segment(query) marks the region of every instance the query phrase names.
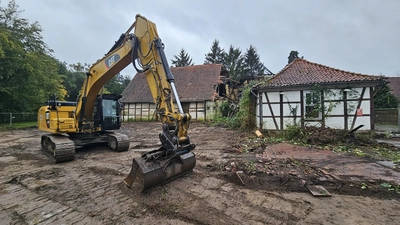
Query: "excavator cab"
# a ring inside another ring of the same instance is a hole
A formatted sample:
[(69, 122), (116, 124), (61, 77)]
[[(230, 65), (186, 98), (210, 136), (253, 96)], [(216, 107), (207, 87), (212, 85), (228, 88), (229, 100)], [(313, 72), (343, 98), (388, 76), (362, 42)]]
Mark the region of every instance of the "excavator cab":
[(94, 114), (96, 115), (92, 118), (95, 118), (95, 126), (97, 127), (101, 127), (102, 132), (103, 131), (110, 130), (116, 130), (120, 129), (121, 125), (120, 114), (121, 108), (120, 104), (118, 100), (122, 97), (121, 95), (111, 94), (102, 94), (104, 95), (99, 95), (95, 105)]

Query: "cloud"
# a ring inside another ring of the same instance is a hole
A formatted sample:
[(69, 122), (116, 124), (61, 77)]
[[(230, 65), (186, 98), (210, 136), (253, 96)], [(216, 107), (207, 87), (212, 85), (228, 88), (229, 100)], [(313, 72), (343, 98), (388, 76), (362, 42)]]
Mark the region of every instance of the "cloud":
[[(286, 65), (288, 56), (291, 50), (299, 50), (299, 55), (310, 61), (349, 71), (369, 74), (394, 76), (400, 73), (400, 43), (397, 39), (400, 35), (400, 15), (397, 11), (400, 7), (400, 1), (394, 0), (379, 1), (371, 0), (300, 0), (292, 1), (258, 0), (247, 1), (239, 0), (202, 1), (188, 0), (169, 0), (148, 2), (136, 0), (107, 1), (103, 0), (36, 1), (26, 0), (16, 0), (17, 4), (26, 11), (20, 15), (32, 21), (39, 21), (44, 30), (43, 35), (45, 42), (55, 51), (54, 55), (61, 60), (70, 63), (80, 62), (85, 63), (92, 63), (103, 56), (113, 44), (116, 39), (133, 23), (135, 15), (139, 13), (156, 23), (161, 38), (165, 44), (167, 57), (171, 59), (183, 47), (190, 55), (196, 64), (203, 64), (204, 55), (208, 53), (214, 39), (219, 40), (221, 47), (228, 49), (231, 44), (241, 48), (243, 52), (251, 45), (255, 46), (261, 59), (268, 68), (276, 73)], [(2, 5), (8, 3), (3, 0)], [(132, 69), (129, 73), (135, 73)]]

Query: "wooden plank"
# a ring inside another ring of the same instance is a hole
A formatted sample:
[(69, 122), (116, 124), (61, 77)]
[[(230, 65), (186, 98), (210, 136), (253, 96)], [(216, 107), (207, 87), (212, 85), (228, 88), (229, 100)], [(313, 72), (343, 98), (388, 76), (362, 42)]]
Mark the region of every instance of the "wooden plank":
[(270, 102), (268, 97), (267, 92), (264, 92), (264, 93), (266, 97), (267, 103), (269, 107), (274, 123), (277, 131), (278, 130), (279, 130), (277, 122), (274, 114), (272, 109), (271, 102)]
[[(365, 92), (366, 88), (365, 86), (362, 90), (360, 97), (358, 101), (358, 104), (356, 109), (360, 108), (361, 104), (364, 99), (364, 97), (363, 99)], [(352, 124), (350, 130), (354, 129), (354, 127), (357, 117), (357, 109), (356, 111), (353, 118)]]

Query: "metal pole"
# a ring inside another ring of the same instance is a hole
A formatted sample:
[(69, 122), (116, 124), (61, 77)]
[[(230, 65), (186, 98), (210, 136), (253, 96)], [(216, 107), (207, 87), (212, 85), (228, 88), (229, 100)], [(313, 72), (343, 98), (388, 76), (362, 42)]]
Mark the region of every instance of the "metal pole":
[(12, 127), (12, 113), (10, 113), (10, 127)]
[(184, 112), (182, 107), (181, 104), (179, 97), (177, 93), (176, 88), (174, 84), (174, 82), (171, 82), (170, 84), (175, 97), (176, 102), (180, 113), (183, 114)]

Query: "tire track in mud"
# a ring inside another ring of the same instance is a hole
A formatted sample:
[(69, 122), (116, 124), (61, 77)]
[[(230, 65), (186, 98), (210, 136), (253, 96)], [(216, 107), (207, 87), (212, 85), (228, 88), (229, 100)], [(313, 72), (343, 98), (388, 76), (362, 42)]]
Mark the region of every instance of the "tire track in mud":
[[(154, 188), (145, 194), (145, 199), (143, 204), (155, 214), (161, 214), (170, 218), (178, 218), (184, 221), (197, 224), (294, 224), (304, 218), (311, 209), (310, 203), (306, 201), (286, 199), (279, 195), (266, 192), (255, 191), (248, 189), (242, 188), (225, 180), (214, 178), (218, 175), (210, 173), (208, 166), (214, 163), (222, 162), (227, 155), (223, 151), (231, 147), (225, 139), (227, 135), (219, 137), (218, 134), (222, 128), (208, 127), (206, 133), (203, 132), (201, 126), (191, 129), (192, 140), (197, 146), (195, 152), (197, 160), (197, 164), (193, 172), (189, 174), (163, 186)], [(228, 136), (236, 138), (234, 132), (227, 130)], [(195, 140), (201, 135), (201, 140)]]
[[(56, 165), (47, 167), (16, 175), (9, 181), (0, 186), (0, 198), (3, 199), (3, 195), (14, 200), (9, 208), (7, 199), (3, 208), (9, 210), (8, 215), (16, 214), (21, 220), (31, 224), (42, 223), (46, 224), (65, 223), (70, 224), (75, 222), (91, 224), (129, 224), (136, 223), (141, 224), (147, 223), (154, 224), (160, 221), (164, 221), (167, 224), (183, 223), (179, 218), (165, 217), (163, 214), (148, 207), (146, 203), (149, 198), (143, 196), (134, 192), (124, 185), (122, 181), (125, 175), (114, 169), (94, 166), (89, 163), (86, 166), (84, 162), (78, 162), (79, 165), (69, 166), (77, 163), (63, 164), (62, 166)], [(36, 211), (32, 209), (35, 207), (43, 209), (49, 208), (52, 209), (64, 209), (60, 211)], [(28, 214), (20, 205), (26, 205), (29, 201), (29, 211), (33, 215)], [(120, 165), (114, 163), (113, 167), (120, 167)], [(19, 191), (9, 190), (11, 187)]]
[[(316, 199), (302, 193), (280, 193), (257, 189), (253, 189), (227, 179), (217, 166), (221, 165), (231, 158), (240, 158), (240, 156), (226, 152), (232, 147), (231, 142), (240, 137), (233, 131), (225, 130), (221, 128), (207, 127), (201, 124), (193, 124), (190, 131), (191, 139), (197, 146), (194, 152), (197, 156), (197, 164), (193, 172), (184, 175), (166, 184), (155, 187), (142, 194), (133, 192), (122, 181), (130, 170), (133, 157), (140, 155), (138, 148), (158, 143), (158, 123), (146, 123), (144, 124), (125, 124), (122, 131), (130, 136), (131, 146), (130, 151), (119, 153), (111, 152), (103, 148), (78, 150), (75, 161), (55, 165), (46, 160), (36, 145), (36, 141), (25, 144), (23, 149), (4, 149), (0, 147), (0, 221), (11, 224), (27, 224), (39, 222), (43, 224), (70, 224), (74, 222), (93, 224), (295, 224), (340, 224), (345, 218), (350, 222), (359, 221), (371, 221), (377, 224), (396, 224), (392, 221), (398, 221), (398, 216), (390, 214), (399, 210), (398, 201), (386, 201), (362, 199), (337, 196), (330, 199)], [(369, 205), (370, 211), (363, 209), (365, 202), (376, 203)], [(364, 219), (363, 213), (369, 213), (368, 220)], [(377, 207), (383, 210), (375, 212)], [(390, 207), (396, 210), (384, 210)]]
[[(174, 212), (174, 216), (180, 218), (184, 218), (197, 224), (245, 224), (275, 224), (294, 224), (302, 220), (311, 209), (311, 203), (300, 200), (287, 199), (277, 194), (266, 192), (255, 191), (238, 187), (238, 186), (219, 179), (213, 176), (209, 176), (203, 171), (196, 170), (185, 178), (181, 178), (160, 188), (152, 193), (156, 195), (164, 196), (164, 199), (158, 202), (152, 202), (153, 205), (162, 204), (174, 206), (179, 206)], [(192, 210), (197, 212), (191, 215)]]
[[(67, 208), (59, 212), (52, 212), (52, 219), (59, 219), (58, 222), (65, 221), (64, 214), (77, 213), (78, 220), (106, 223), (146, 223), (160, 221), (180, 222), (196, 224), (243, 224), (243, 220), (248, 224), (275, 224), (284, 222), (289, 224), (298, 221), (304, 215), (308, 208), (309, 204), (299, 201), (287, 200), (277, 195), (266, 192), (262, 194), (251, 190), (239, 188), (235, 185), (209, 175), (207, 170), (200, 168), (195, 169), (195, 171), (162, 186), (156, 187), (143, 194), (134, 193), (121, 182), (124, 177), (117, 170), (89, 165), (83, 166), (81, 161), (79, 166), (67, 167), (57, 167), (50, 170), (40, 170), (20, 176), (13, 180), (18, 180), (14, 185), (19, 185), (20, 189), (35, 193), (39, 199), (44, 198), (53, 200), (41, 202), (34, 199), (19, 199), (18, 202), (25, 202), (29, 200), (34, 205), (38, 205), (43, 208)], [(20, 215), (25, 216), (26, 221), (34, 221), (32, 217), (26, 217), (24, 213), (16, 212)], [(280, 206), (273, 207), (275, 202)]]
[(79, 222), (83, 224), (95, 224), (101, 222), (89, 217), (84, 214), (74, 210), (73, 208), (66, 206), (49, 198), (47, 198), (28, 189), (20, 185), (14, 184), (2, 184), (0, 187), (0, 195), (1, 197), (0, 206), (4, 211), (9, 212), (3, 219), (8, 220), (12, 224), (16, 223), (37, 224), (57, 224), (59, 220), (69, 224)]

